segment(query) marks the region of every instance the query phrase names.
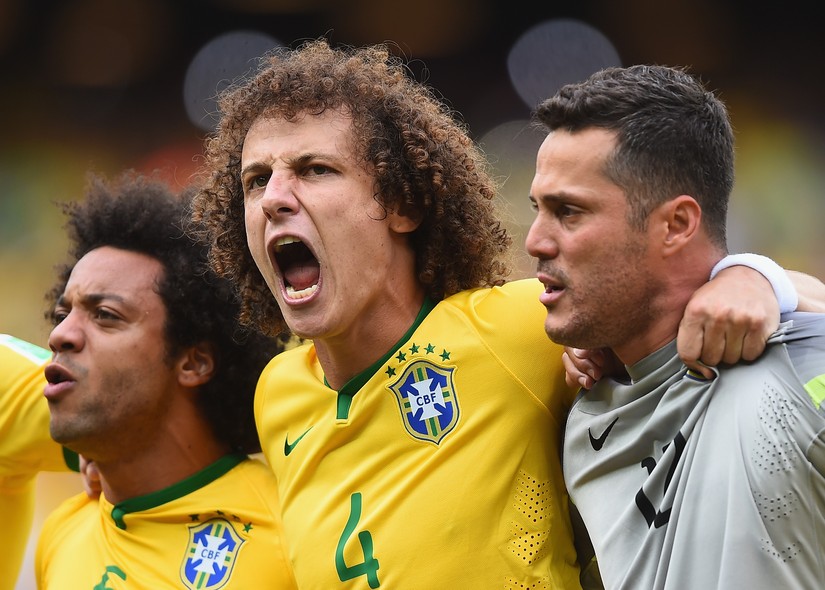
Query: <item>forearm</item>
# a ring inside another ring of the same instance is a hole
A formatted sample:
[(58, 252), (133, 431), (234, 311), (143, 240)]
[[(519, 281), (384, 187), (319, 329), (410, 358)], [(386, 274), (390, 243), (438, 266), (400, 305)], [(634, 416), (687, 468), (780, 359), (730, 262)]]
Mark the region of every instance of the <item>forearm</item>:
[(825, 284), (817, 278), (798, 271), (786, 270), (797, 292), (799, 300), (797, 310), (801, 311), (825, 313)]

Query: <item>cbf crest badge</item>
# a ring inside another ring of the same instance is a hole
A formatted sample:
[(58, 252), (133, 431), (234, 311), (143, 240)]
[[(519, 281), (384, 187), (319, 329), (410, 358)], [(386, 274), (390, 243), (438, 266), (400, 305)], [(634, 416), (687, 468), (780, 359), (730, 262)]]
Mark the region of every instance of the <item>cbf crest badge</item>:
[(399, 405), (406, 429), (414, 438), (438, 445), (457, 423), (459, 416), (459, 407), (453, 380), (453, 368), (440, 366), (426, 360), (416, 360), (408, 365), (397, 381), (389, 386), (395, 395)]
[(181, 569), (181, 579), (189, 590), (215, 590), (224, 586), (229, 579), (241, 546), (244, 541), (227, 520), (217, 518), (189, 528), (189, 539)]

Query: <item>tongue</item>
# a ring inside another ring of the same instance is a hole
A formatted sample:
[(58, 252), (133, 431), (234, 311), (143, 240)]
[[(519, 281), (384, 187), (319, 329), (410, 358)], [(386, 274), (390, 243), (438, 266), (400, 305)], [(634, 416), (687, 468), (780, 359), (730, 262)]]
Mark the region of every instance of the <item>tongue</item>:
[(320, 268), (316, 261), (311, 262), (304, 262), (296, 264), (285, 270), (284, 275), (285, 279), (297, 292), (310, 287), (318, 282), (320, 274)]

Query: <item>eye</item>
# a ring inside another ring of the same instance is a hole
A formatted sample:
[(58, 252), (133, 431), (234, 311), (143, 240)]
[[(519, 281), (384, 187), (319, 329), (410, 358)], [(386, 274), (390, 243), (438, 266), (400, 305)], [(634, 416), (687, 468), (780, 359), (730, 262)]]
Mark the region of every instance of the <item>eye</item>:
[(254, 176), (250, 180), (250, 184), (251, 188), (262, 188), (266, 186), (271, 176), (270, 174), (263, 174)]
[(569, 218), (573, 216), (577, 215), (581, 212), (578, 209), (566, 204), (562, 204), (556, 208), (556, 213), (557, 217), (562, 218)]
[(270, 173), (266, 173), (264, 174), (250, 174), (243, 179), (243, 193), (246, 198), (250, 193), (255, 192), (266, 187), (272, 174)]
[(55, 326), (61, 323), (68, 315), (68, 311), (62, 308), (55, 308), (51, 314), (51, 320), (53, 325)]
[(112, 321), (119, 320), (120, 316), (112, 311), (106, 308), (96, 308), (94, 311), (93, 316), (95, 319), (103, 321)]
[(307, 176), (319, 176), (328, 174), (333, 171), (327, 166), (320, 164), (312, 164), (314, 165), (307, 166), (303, 173)]

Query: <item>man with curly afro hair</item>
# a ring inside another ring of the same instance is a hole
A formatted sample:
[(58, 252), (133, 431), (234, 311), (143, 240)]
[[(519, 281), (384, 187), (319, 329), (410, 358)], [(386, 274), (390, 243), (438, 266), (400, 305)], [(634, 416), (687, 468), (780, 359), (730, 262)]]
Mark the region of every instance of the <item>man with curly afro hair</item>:
[(561, 347), (545, 338), (541, 283), (534, 279), (508, 281), (511, 240), (496, 212), (497, 188), (487, 162), (458, 117), (426, 86), (415, 81), (387, 46), (335, 47), (322, 38), (265, 55), (255, 75), (226, 89), (219, 99), (221, 115), (216, 131), (206, 142), (202, 187), (195, 199), (194, 218), (203, 225), (214, 270), (234, 281), (241, 298), (242, 321), (267, 334), (289, 332), (309, 342), (277, 356), (265, 369), (255, 397), (256, 421), (266, 457), (277, 477), (289, 550), (299, 586), (310, 588), (579, 588), (579, 572), (559, 459), (561, 430), (575, 390), (566, 385)]
[(283, 541), (276, 481), (263, 462), (247, 455), (261, 451), (252, 416), (255, 383), (264, 365), (284, 347), (279, 340), (243, 328), (238, 324), (238, 302), (228, 284), (208, 269), (205, 245), (193, 240), (186, 230), (192, 191), (177, 196), (160, 180), (128, 172), (111, 181), (92, 175), (85, 200), (64, 205), (70, 242), (69, 258), (48, 296), (54, 326), (49, 337), (52, 358), (45, 371), (51, 438), (95, 465), (100, 477), (101, 493), (97, 499), (83, 493), (62, 503), (46, 520), (37, 548), (36, 573), (39, 588), (91, 587), (125, 587), (252, 588), (264, 579), (274, 588), (295, 588)]

